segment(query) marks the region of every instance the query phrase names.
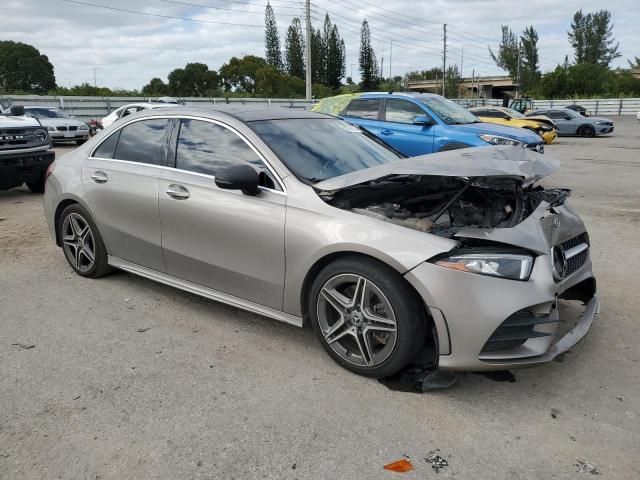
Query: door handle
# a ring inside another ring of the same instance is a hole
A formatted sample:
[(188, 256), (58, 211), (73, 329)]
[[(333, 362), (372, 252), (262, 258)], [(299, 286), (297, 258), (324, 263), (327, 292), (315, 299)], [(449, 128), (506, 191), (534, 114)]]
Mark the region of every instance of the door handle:
[(90, 178), (95, 182), (98, 183), (105, 183), (108, 181), (108, 177), (106, 173), (102, 171), (97, 171), (92, 174)]
[(382, 130), (380, 133), (384, 135), (393, 135), (393, 132), (391, 130), (385, 129), (386, 130)]
[(179, 200), (189, 199), (190, 195), (189, 191), (184, 187), (180, 185), (174, 184), (170, 184), (166, 192), (169, 197)]

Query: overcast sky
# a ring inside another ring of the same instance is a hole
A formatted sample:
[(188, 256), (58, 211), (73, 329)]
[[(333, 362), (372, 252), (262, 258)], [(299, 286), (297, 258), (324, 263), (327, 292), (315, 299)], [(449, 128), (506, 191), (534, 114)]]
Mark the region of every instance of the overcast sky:
[[(3, 0), (0, 40), (14, 40), (31, 44), (47, 55), (54, 66), (58, 85), (93, 83), (94, 67), (99, 86), (139, 89), (153, 77), (167, 78), (169, 71), (190, 62), (201, 62), (216, 70), (232, 56), (248, 54), (264, 55), (264, 0), (83, 0), (79, 2), (60, 0)], [(389, 75), (389, 48), (393, 38), (392, 71), (396, 76), (409, 70), (426, 69), (442, 64), (442, 23), (448, 23), (448, 63), (461, 63), (464, 47), (463, 76), (471, 76), (473, 70), (481, 75), (504, 74), (489, 58), (486, 46), (498, 44), (501, 24), (508, 24), (517, 33), (532, 23), (540, 35), (539, 45), (542, 71), (546, 71), (572, 53), (566, 34), (574, 12), (580, 8), (588, 12), (608, 7), (614, 20), (614, 34), (620, 43), (621, 58), (615, 62), (615, 66), (627, 66), (626, 59), (640, 56), (640, 10), (637, 0), (611, 0), (607, 2), (578, 0), (539, 0), (532, 2), (504, 0), (395, 0), (384, 2), (377, 0), (312, 0), (313, 25), (320, 28), (326, 11), (338, 26), (347, 46), (347, 74), (358, 80), (359, 25), (365, 17), (370, 23), (373, 42), (379, 62), (384, 55), (385, 76)], [(285, 31), (293, 16), (303, 16), (304, 0), (272, 0), (283, 48)], [(104, 9), (89, 4), (108, 6), (130, 12)], [(132, 12), (143, 12), (160, 16), (141, 15)]]

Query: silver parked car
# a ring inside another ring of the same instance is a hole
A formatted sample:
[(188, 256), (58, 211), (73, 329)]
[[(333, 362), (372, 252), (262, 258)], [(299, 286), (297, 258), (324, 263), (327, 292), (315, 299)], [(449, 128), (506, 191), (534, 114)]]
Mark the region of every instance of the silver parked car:
[(614, 122), (608, 118), (588, 116), (583, 116), (580, 112), (567, 108), (556, 108), (554, 109), (540, 109), (532, 111), (526, 113), (526, 117), (541, 116), (549, 117), (556, 124), (559, 136), (579, 135), (585, 137), (594, 137), (598, 135), (613, 133), (614, 127)]
[(54, 107), (34, 106), (24, 106), (25, 115), (31, 117), (38, 119), (43, 126), (47, 128), (49, 136), (53, 142), (68, 141), (73, 141), (79, 145), (85, 142), (89, 137), (89, 126), (85, 123), (70, 116), (64, 111)]
[(180, 107), (135, 113), (55, 162), (47, 181), (44, 206), (49, 229), (75, 272), (86, 277), (99, 277), (116, 268), (297, 326), (310, 323), (328, 354), (341, 365), (360, 374), (376, 377), (388, 376), (411, 363), (431, 361), (446, 370), (487, 370), (529, 366), (547, 362), (574, 345), (586, 334), (597, 313), (598, 303), (585, 226), (566, 201), (570, 191), (537, 187), (534, 183), (557, 168), (557, 162), (520, 147), (498, 146), (405, 158), (365, 131), (326, 115), (282, 108), (233, 110), (208, 110)]

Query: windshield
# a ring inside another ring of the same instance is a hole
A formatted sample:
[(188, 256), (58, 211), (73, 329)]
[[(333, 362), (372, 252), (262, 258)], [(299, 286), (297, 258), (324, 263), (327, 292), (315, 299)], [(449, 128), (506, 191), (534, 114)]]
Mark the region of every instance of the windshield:
[(308, 183), (312, 183), (397, 160), (400, 156), (389, 148), (367, 136), (358, 128), (340, 120), (328, 118), (321, 119), (295, 119), (256, 121), (247, 123), (258, 135), (278, 156), (283, 163), (300, 179)]
[(459, 105), (443, 97), (435, 96), (424, 97), (419, 100), (444, 122), (451, 125), (460, 124), (478, 123), (479, 121), (473, 114)]
[(25, 113), (30, 116), (39, 119), (62, 118), (70, 118), (66, 113), (60, 110), (55, 109), (37, 108), (29, 108), (25, 109)]

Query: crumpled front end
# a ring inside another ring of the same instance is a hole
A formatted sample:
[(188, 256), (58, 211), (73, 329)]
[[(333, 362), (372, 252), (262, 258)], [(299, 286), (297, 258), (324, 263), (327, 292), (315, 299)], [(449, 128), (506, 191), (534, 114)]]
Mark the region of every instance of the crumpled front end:
[(527, 220), (514, 228), (489, 230), (473, 229), (459, 233), (511, 245), (526, 247), (535, 257), (530, 276), (526, 281), (499, 278), (445, 268), (432, 262), (424, 262), (404, 276), (417, 290), (429, 308), (437, 329), (440, 368), (454, 370), (499, 370), (538, 365), (549, 361), (572, 347), (586, 335), (598, 312), (599, 303), (589, 250), (589, 238), (581, 221), (568, 206), (550, 207), (543, 203)]

